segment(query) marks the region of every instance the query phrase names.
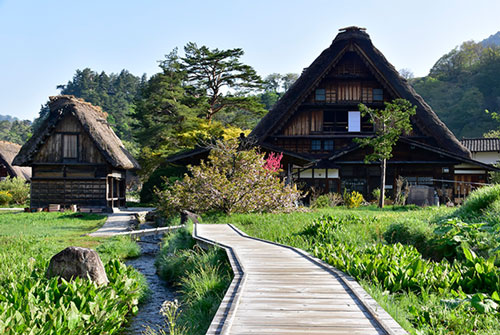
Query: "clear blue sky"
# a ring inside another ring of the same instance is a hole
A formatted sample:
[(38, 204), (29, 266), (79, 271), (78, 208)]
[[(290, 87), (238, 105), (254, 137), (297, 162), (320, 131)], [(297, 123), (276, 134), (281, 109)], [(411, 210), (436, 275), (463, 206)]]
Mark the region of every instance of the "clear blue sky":
[(48, 96), (57, 94), (56, 85), (66, 83), (78, 69), (89, 67), (95, 71), (118, 72), (123, 68), (138, 76), (145, 73), (149, 76), (157, 72), (157, 62), (176, 46), (180, 49), (189, 41), (215, 48), (228, 48), (241, 47), (245, 50), (244, 62), (254, 67), (262, 77), (270, 73), (301, 72), (330, 44), (340, 28), (353, 25), (366, 27), (375, 45), (397, 69), (408, 68), (418, 76), (425, 76), (438, 58), (465, 40), (481, 40), (500, 30), (500, 1), (447, 1), (443, 0), (397, 1), (317, 1), (279, 0), (226, 1), (152, 0), (133, 1), (91, 0), (82, 1), (34, 0), (0, 0), (0, 114), (9, 114), (22, 118), (33, 119)]

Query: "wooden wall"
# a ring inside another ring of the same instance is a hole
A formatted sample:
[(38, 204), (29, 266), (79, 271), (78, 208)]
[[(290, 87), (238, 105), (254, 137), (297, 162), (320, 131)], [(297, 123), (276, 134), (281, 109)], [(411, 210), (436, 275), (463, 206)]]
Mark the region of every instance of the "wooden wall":
[(79, 162), (101, 164), (105, 164), (105, 160), (100, 152), (91, 139), (86, 133), (76, 118), (71, 115), (67, 115), (57, 125), (51, 136), (49, 137), (41, 147), (35, 157), (34, 163), (41, 163), (62, 162), (62, 133), (71, 133), (78, 134), (78, 146), (79, 156), (77, 160)]
[(50, 204), (60, 204), (64, 206), (68, 206), (72, 204), (76, 204), (82, 206), (97, 206), (106, 207), (106, 179), (84, 180), (41, 180), (33, 179), (31, 185), (31, 208), (38, 208), (46, 207)]

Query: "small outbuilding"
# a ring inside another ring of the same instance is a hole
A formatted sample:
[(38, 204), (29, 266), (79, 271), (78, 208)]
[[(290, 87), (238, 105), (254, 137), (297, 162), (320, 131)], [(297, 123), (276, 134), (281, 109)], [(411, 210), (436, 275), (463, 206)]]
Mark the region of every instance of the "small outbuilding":
[(31, 208), (47, 207), (51, 204), (58, 204), (65, 208), (74, 205), (81, 207), (95, 207), (109, 210), (114, 207), (125, 207), (126, 178), (126, 171), (139, 169), (140, 165), (125, 148), (120, 140), (107, 122), (107, 114), (97, 107), (73, 96), (63, 96), (50, 97), (50, 113), (39, 128), (22, 148), (14, 160), (13, 165), (32, 166), (31, 199)]
[(0, 179), (2, 180), (8, 177), (17, 177), (22, 178), (28, 181), (31, 179), (31, 167), (24, 167), (16, 166), (12, 164), (14, 158), (18, 153), (21, 148), (21, 145), (14, 143), (6, 141), (0, 141)]
[(483, 163), (492, 165), (500, 163), (500, 138), (465, 138), (460, 141), (466, 148), (470, 150), (472, 154), (472, 158)]

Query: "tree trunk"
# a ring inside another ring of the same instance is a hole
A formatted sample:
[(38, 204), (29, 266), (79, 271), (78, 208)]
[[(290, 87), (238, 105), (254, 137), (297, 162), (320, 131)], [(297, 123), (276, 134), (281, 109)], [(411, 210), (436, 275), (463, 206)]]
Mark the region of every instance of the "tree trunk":
[(385, 207), (384, 206), (385, 190), (386, 169), (387, 162), (386, 158), (381, 160), (380, 171), (381, 175), (380, 176), (380, 194), (378, 207), (381, 208)]

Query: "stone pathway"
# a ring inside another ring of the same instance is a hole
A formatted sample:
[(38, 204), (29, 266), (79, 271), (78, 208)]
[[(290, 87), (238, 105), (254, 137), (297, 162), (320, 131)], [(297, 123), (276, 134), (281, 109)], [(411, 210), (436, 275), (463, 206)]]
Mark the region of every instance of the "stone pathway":
[(131, 224), (135, 218), (134, 216), (136, 213), (145, 214), (148, 212), (153, 210), (154, 208), (138, 208), (114, 209), (113, 213), (108, 215), (107, 221), (105, 223), (101, 228), (94, 232), (88, 235), (94, 237), (103, 237), (112, 236), (133, 230), (132, 229)]

